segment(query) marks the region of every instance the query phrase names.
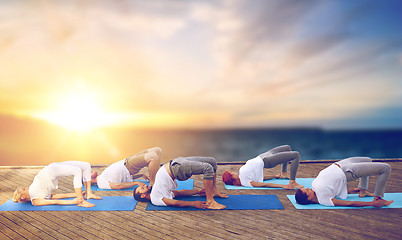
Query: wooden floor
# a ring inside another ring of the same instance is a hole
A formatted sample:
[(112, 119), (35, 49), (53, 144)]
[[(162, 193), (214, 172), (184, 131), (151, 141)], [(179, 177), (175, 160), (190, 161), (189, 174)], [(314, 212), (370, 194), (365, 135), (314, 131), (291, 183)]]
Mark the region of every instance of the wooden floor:
[[(237, 210), (215, 211), (145, 211), (146, 203), (138, 203), (134, 211), (44, 211), (0, 212), (0, 239), (401, 239), (402, 209), (359, 209), (337, 210), (296, 210), (287, 198), (285, 194), (294, 194), (295, 190), (225, 190), (222, 182), (218, 180), (218, 187), (221, 191), (231, 195), (240, 194), (276, 194), (286, 210)], [(40, 169), (39, 167), (17, 168), (2, 167), (0, 171), (0, 205), (9, 200), (18, 186), (28, 186)], [(402, 192), (402, 162), (389, 162), (393, 169), (385, 192)], [(318, 163), (310, 164), (304, 163), (299, 166), (298, 177), (314, 177), (330, 163)], [(64, 178), (59, 181), (59, 192), (71, 192), (71, 178)], [(233, 164), (218, 166), (218, 174), (219, 180), (224, 169), (238, 170), (241, 165)], [(114, 195), (131, 196), (132, 192), (97, 192), (98, 195), (109, 196)], [(199, 176), (195, 176), (194, 188), (202, 187), (202, 181)], [(369, 187), (370, 191), (374, 189), (375, 178), (371, 178)], [(279, 167), (264, 171), (268, 174), (279, 171)], [(105, 167), (95, 167), (101, 172)], [(349, 187), (354, 187), (358, 183), (352, 183)]]

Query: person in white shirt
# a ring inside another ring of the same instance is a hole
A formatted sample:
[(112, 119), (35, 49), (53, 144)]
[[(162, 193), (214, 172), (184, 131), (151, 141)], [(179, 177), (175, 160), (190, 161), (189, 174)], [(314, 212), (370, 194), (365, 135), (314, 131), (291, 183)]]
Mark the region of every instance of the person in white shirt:
[[(25, 187), (19, 188), (14, 192), (13, 199), (14, 202), (26, 202), (30, 201), (34, 206), (51, 205), (75, 205), (82, 207), (93, 207), (95, 205), (86, 201), (83, 196), (82, 189), (82, 182), (84, 182), (85, 190), (85, 199), (101, 199), (101, 197), (96, 196), (91, 190), (91, 168), (90, 163), (78, 161), (64, 161), (66, 162), (52, 163), (40, 170), (29, 187)], [(58, 188), (58, 179), (65, 176), (73, 176), (73, 182), (75, 193), (52, 194), (52, 191)], [(59, 200), (64, 198), (76, 198), (72, 200)]]
[[(300, 159), (300, 154), (296, 151), (292, 151), (290, 145), (282, 145), (259, 155), (256, 157), (247, 161), (239, 170), (239, 174), (226, 170), (222, 176), (222, 179), (225, 184), (230, 185), (250, 187), (259, 187), (280, 188), (291, 189), (303, 187), (295, 181)], [(264, 168), (272, 168), (282, 163), (282, 173), (274, 176), (264, 176), (263, 171)], [(272, 179), (273, 178), (290, 178), (289, 182), (288, 185), (271, 183), (263, 183), (264, 180)], [(291, 161), (290, 172), (290, 177), (287, 174), (287, 164)]]
[[(202, 209), (223, 209), (227, 207), (214, 201), (214, 197), (228, 198), (228, 196), (219, 192), (216, 186), (216, 176), (217, 164), (215, 159), (211, 157), (179, 157), (165, 164), (157, 171), (155, 183), (153, 187), (145, 186), (136, 187), (133, 192), (134, 198), (138, 201), (147, 202), (151, 201), (153, 205), (162, 206), (171, 206), (182, 207), (191, 206)], [(203, 173), (204, 185), (204, 189), (198, 190), (173, 190), (178, 187), (176, 180), (183, 181), (188, 179), (193, 175), (199, 175)], [(198, 195), (206, 195), (206, 202), (200, 201), (186, 201), (173, 199), (182, 196), (187, 196)]]
[[(389, 205), (393, 202), (382, 199), (391, 170), (391, 166), (389, 164), (380, 162), (372, 162), (372, 159), (368, 157), (352, 157), (334, 163), (329, 166), (320, 172), (316, 178), (312, 183), (312, 189), (306, 188), (302, 188), (297, 191), (295, 196), (296, 202), (303, 205), (312, 204), (319, 204), (327, 206), (343, 206), (358, 207), (371, 206), (380, 207)], [(373, 202), (355, 201), (351, 201), (345, 200), (348, 193), (355, 193), (359, 192), (359, 197), (374, 196)], [(368, 192), (368, 185), (369, 177), (374, 175), (378, 175), (374, 194)], [(351, 181), (359, 179), (359, 183), (358, 188), (347, 189), (347, 182)]]
[[(155, 176), (160, 166), (162, 151), (160, 147), (155, 147), (140, 152), (127, 158), (112, 164), (108, 167), (99, 175), (96, 171), (92, 172), (91, 177), (91, 181), (97, 184), (99, 188), (104, 189), (124, 189), (132, 187), (136, 185), (145, 185), (144, 183), (137, 181), (133, 180), (142, 177), (150, 182), (150, 186), (154, 185), (155, 180)], [(140, 174), (139, 171), (146, 166), (148, 166), (149, 177), (144, 174)]]

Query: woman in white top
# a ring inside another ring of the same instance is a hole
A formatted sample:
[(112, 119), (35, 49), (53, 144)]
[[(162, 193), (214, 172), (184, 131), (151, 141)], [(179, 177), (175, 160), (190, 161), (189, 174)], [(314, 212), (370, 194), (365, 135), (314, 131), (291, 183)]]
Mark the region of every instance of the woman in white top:
[[(280, 188), (291, 189), (304, 187), (295, 181), (296, 175), (300, 160), (300, 154), (296, 151), (292, 151), (290, 145), (282, 145), (259, 155), (256, 157), (247, 161), (239, 170), (239, 174), (229, 171), (225, 171), (222, 177), (223, 182), (228, 185), (232, 185), (250, 187), (261, 187)], [(282, 163), (282, 173), (275, 176), (263, 176), (263, 168), (272, 168)], [(289, 184), (285, 185), (272, 183), (265, 183), (262, 181), (274, 178), (289, 178)], [(291, 162), (290, 173), (290, 178), (287, 174), (287, 166), (288, 162)]]
[[(89, 163), (77, 161), (65, 161), (67, 162), (52, 163), (41, 170), (35, 177), (32, 183), (29, 187), (23, 187), (19, 188), (14, 192), (13, 201), (16, 202), (26, 202), (30, 201), (34, 206), (51, 205), (71, 205), (75, 204), (82, 207), (93, 207), (95, 205), (84, 200), (82, 189), (82, 182), (84, 182), (85, 188), (85, 195), (86, 199), (101, 199), (101, 197), (96, 196), (91, 190), (91, 167)], [(50, 192), (58, 188), (58, 179), (65, 176), (73, 176), (73, 182), (75, 193), (53, 194)], [(72, 198), (76, 198), (72, 200), (59, 200), (63, 198)]]

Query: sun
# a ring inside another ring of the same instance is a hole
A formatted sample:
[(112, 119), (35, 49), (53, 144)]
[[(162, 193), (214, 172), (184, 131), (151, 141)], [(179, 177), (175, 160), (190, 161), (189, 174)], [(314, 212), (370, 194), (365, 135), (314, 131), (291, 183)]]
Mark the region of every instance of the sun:
[(57, 109), (47, 112), (36, 113), (34, 116), (40, 118), (69, 130), (80, 131), (89, 131), (97, 127), (109, 125), (112, 123), (111, 116), (102, 108), (99, 100), (95, 94), (86, 92), (75, 92), (59, 96), (55, 104)]

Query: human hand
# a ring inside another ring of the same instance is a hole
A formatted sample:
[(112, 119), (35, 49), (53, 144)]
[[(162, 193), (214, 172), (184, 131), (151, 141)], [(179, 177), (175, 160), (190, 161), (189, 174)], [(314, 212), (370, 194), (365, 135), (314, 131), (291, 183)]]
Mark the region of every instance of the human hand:
[(206, 196), (205, 188), (201, 189), (200, 189), (198, 193), (198, 194), (202, 196)]
[(208, 206), (206, 202), (200, 201), (194, 201), (192, 202), (194, 207), (201, 209), (206, 209)]
[(71, 204), (79, 204), (85, 201), (84, 198), (75, 198), (71, 200), (67, 200), (67, 201), (71, 201)]
[(136, 182), (138, 187), (140, 187), (146, 185), (145, 183), (137, 181), (138, 182)]

